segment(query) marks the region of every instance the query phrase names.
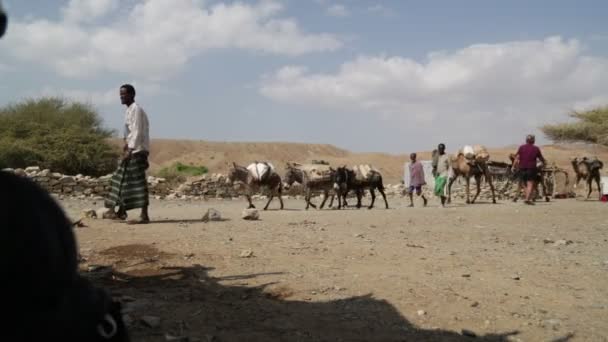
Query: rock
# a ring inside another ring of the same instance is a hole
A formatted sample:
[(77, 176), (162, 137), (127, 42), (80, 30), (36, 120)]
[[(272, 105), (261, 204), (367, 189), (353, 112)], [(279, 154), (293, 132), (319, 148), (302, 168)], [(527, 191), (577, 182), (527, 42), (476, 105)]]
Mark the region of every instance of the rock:
[(156, 316), (152, 316), (148, 315), (142, 317), (141, 320), (145, 325), (151, 328), (156, 328), (160, 326), (160, 318)]
[(102, 219), (107, 219), (111, 218), (110, 215), (111, 212), (109, 208), (101, 208), (96, 210), (96, 217)]
[(463, 336), (472, 337), (474, 338), (478, 336), (477, 335), (475, 332), (465, 329), (462, 329), (461, 332)]
[(122, 315), (123, 321), (127, 327), (128, 327), (132, 326), (133, 322), (133, 318), (129, 315), (128, 314), (124, 314)]
[(93, 193), (93, 189), (89, 188), (85, 188), (87, 189), (84, 189), (83, 194), (88, 195), (94, 194)]
[(253, 257), (254, 254), (252, 250), (248, 249), (246, 249), (241, 252), (239, 256), (242, 258), (248, 258)]
[(14, 173), (15, 170), (11, 168), (5, 168), (1, 170), (4, 172), (10, 173)]
[(418, 316), (424, 316), (426, 315), (426, 311), (422, 310), (418, 310), (417, 313)]
[(542, 325), (545, 327), (550, 327), (554, 329), (555, 330), (557, 330), (561, 324), (561, 320), (557, 319), (547, 319), (542, 322)]
[(466, 278), (470, 278), (472, 276), (469, 274), (462, 274), (462, 277)]
[(511, 279), (516, 280), (520, 280), (520, 276), (516, 274), (515, 274), (511, 276)]
[(173, 200), (177, 198), (178, 197), (177, 194), (173, 193), (172, 193), (167, 196), (166, 197), (167, 200)]
[(242, 213), (242, 219), (247, 220), (258, 220), (259, 218), (259, 211), (256, 209), (245, 209)]
[(97, 218), (97, 214), (95, 210), (88, 208), (90, 209), (84, 209), (82, 212), (82, 217), (87, 218)]
[(166, 341), (170, 341), (187, 342), (191, 340), (187, 337), (183, 336), (174, 336), (169, 334), (165, 334), (165, 339)]
[(74, 178), (70, 176), (64, 176), (60, 179), (60, 183), (64, 185), (76, 185), (76, 182)]
[(28, 174), (25, 172), (26, 171), (20, 168), (18, 168), (14, 170), (14, 173), (19, 176), (25, 176)]
[(203, 222), (216, 221), (221, 221), (222, 219), (221, 214), (219, 211), (212, 208), (210, 208), (204, 215), (202, 219)]
[(28, 173), (38, 172), (40, 171), (40, 167), (36, 166), (30, 166), (25, 169), (25, 172)]
[(543, 240), (544, 244), (551, 244), (555, 243), (555, 241), (550, 239), (545, 239)]
[(472, 303), (471, 306), (472, 307), (478, 307), (479, 306), (479, 302), (476, 301)]

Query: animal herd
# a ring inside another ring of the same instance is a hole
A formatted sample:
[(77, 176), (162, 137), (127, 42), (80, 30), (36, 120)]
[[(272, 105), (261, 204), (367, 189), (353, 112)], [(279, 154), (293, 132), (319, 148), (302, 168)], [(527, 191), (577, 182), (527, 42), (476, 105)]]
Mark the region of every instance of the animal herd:
[[(305, 209), (314, 208), (323, 209), (328, 199), (331, 208), (336, 200), (338, 210), (347, 207), (347, 195), (354, 192), (357, 200), (356, 208), (362, 208), (362, 196), (366, 190), (371, 194), (371, 201), (367, 209), (374, 208), (376, 197), (376, 190), (380, 193), (384, 201), (385, 209), (389, 208), (381, 172), (368, 165), (363, 166), (367, 168), (364, 175), (355, 167), (340, 166), (336, 168), (331, 167), (325, 163), (302, 164), (294, 163), (286, 163), (284, 177), (280, 176), (272, 164), (255, 162), (247, 167), (233, 163), (228, 174), (227, 182), (232, 183), (239, 182), (245, 186), (245, 194), (250, 208), (255, 208), (251, 196), (264, 188), (268, 189), (269, 195), (263, 210), (267, 210), (275, 196), (280, 201), (280, 209), (284, 208), (282, 193), (296, 183), (300, 184), (304, 190)], [(451, 166), (451, 176), (447, 185), (448, 203), (451, 203), (451, 188), (458, 176), (465, 179), (466, 203), (475, 203), (481, 191), (481, 186), (484, 180), (491, 187), (492, 203), (496, 203), (496, 197), (492, 174), (488, 167), (488, 160), (482, 159), (466, 159), (462, 152), (450, 158)], [(601, 198), (600, 174), (603, 164), (598, 158), (579, 158), (572, 159), (572, 166), (576, 176), (575, 187), (583, 180), (587, 183), (588, 189), (587, 199), (591, 196), (593, 182), (597, 183), (597, 188)], [(510, 155), (509, 176), (519, 185), (518, 170), (518, 164), (515, 155)], [(542, 189), (542, 194), (547, 202), (550, 196), (547, 189), (546, 172), (539, 172), (537, 183)], [(471, 178), (475, 179), (477, 191), (471, 200), (469, 188)], [(317, 205), (312, 202), (312, 196), (319, 193), (324, 195), (321, 203)], [(265, 170), (263, 174), (251, 171), (255, 168)], [(516, 201), (518, 196), (514, 196), (513, 200)]]

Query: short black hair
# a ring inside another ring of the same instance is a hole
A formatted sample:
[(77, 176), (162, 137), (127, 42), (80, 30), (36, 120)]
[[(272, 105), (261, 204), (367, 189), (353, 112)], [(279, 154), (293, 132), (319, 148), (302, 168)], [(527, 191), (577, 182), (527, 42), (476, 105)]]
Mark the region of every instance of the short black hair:
[(123, 88), (126, 89), (128, 93), (134, 96), (136, 95), (136, 92), (134, 87), (130, 84), (124, 84), (119, 88)]
[(438, 146), (438, 148), (442, 148), (445, 149), (445, 144), (444, 143), (440, 143)]

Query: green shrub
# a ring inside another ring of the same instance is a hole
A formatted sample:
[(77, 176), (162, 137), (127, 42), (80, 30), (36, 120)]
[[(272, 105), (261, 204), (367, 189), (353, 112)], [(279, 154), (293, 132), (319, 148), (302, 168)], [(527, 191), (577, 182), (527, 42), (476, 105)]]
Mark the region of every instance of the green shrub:
[(208, 169), (204, 166), (187, 165), (180, 162), (176, 162), (171, 165), (163, 168), (157, 172), (157, 176), (167, 179), (167, 181), (172, 183), (181, 182), (185, 181), (187, 177), (195, 176), (199, 176), (208, 173)]
[(95, 110), (89, 105), (76, 102), (71, 102), (58, 98), (28, 99), (22, 102), (0, 108), (0, 168), (10, 167), (19, 168), (36, 165), (41, 167), (68, 174), (82, 174), (97, 176), (112, 172), (116, 168), (118, 155), (117, 149), (108, 143), (108, 138), (112, 137), (114, 131), (103, 128), (101, 119)]
[(578, 121), (571, 123), (564, 123), (552, 125), (544, 125), (541, 129), (545, 135), (552, 140), (556, 141), (577, 142), (583, 142), (600, 144), (608, 147), (608, 106), (606, 106), (582, 112), (573, 112), (569, 115)]

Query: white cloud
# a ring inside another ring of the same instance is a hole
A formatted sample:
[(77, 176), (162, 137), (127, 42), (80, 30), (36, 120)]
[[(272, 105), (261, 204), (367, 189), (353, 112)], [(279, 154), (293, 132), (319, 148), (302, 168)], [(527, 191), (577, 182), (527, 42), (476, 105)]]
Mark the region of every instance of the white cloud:
[[(259, 52), (294, 56), (312, 52), (331, 51), (340, 48), (342, 44), (335, 36), (328, 34), (311, 34), (303, 32), (295, 20), (277, 17), (283, 6), (275, 0), (262, 0), (255, 4), (237, 2), (228, 4), (218, 3), (206, 6), (201, 0), (138, 0), (134, 6), (129, 8), (126, 14), (117, 9), (118, 2), (113, 0), (71, 0), (62, 11), (64, 17), (59, 21), (37, 19), (21, 21), (15, 20), (11, 26), (11, 33), (5, 43), (11, 53), (21, 59), (49, 66), (65, 76), (74, 77), (88, 77), (101, 72), (116, 72), (154, 79), (168, 77), (181, 69), (189, 60), (209, 49), (233, 48)], [(112, 19), (93, 24), (94, 20), (105, 16)]]
[(522, 134), (527, 130), (535, 131), (538, 126), (563, 116), (568, 110), (603, 103), (608, 93), (608, 59), (583, 55), (583, 49), (577, 40), (566, 41), (559, 37), (552, 37), (539, 41), (519, 41), (496, 44), (483, 44), (473, 45), (454, 52), (436, 52), (429, 54), (424, 64), (404, 57), (363, 56), (343, 64), (335, 73), (325, 74), (308, 72), (305, 68), (297, 66), (285, 67), (262, 79), (260, 93), (277, 102), (332, 109), (337, 112), (363, 111), (377, 114), (379, 118), (403, 125), (415, 125), (422, 133), (471, 139), (470, 135), (502, 144), (501, 136)]
[[(32, 94), (34, 97), (47, 96), (60, 97), (72, 101), (76, 101), (93, 104), (93, 105), (102, 107), (107, 106), (113, 106), (120, 105), (119, 92), (120, 85), (116, 85), (115, 87), (105, 90), (87, 90), (79, 89), (59, 88), (51, 86), (46, 86), (36, 93)], [(155, 83), (149, 83), (129, 82), (135, 87), (138, 94), (137, 98), (148, 98), (163, 94), (169, 93), (169, 91)]]
[(119, 2), (118, 0), (70, 0), (66, 7), (62, 9), (63, 15), (66, 21), (74, 23), (83, 22), (90, 22), (105, 15), (118, 8)]
[(374, 4), (376, 5), (369, 6), (367, 9), (369, 12), (376, 13), (386, 16), (390, 16), (394, 15), (394, 11), (387, 7), (383, 5), (379, 4)]
[(339, 4), (333, 4), (326, 9), (327, 14), (331, 16), (338, 17), (345, 17), (349, 15), (350, 13), (348, 9), (343, 5)]

